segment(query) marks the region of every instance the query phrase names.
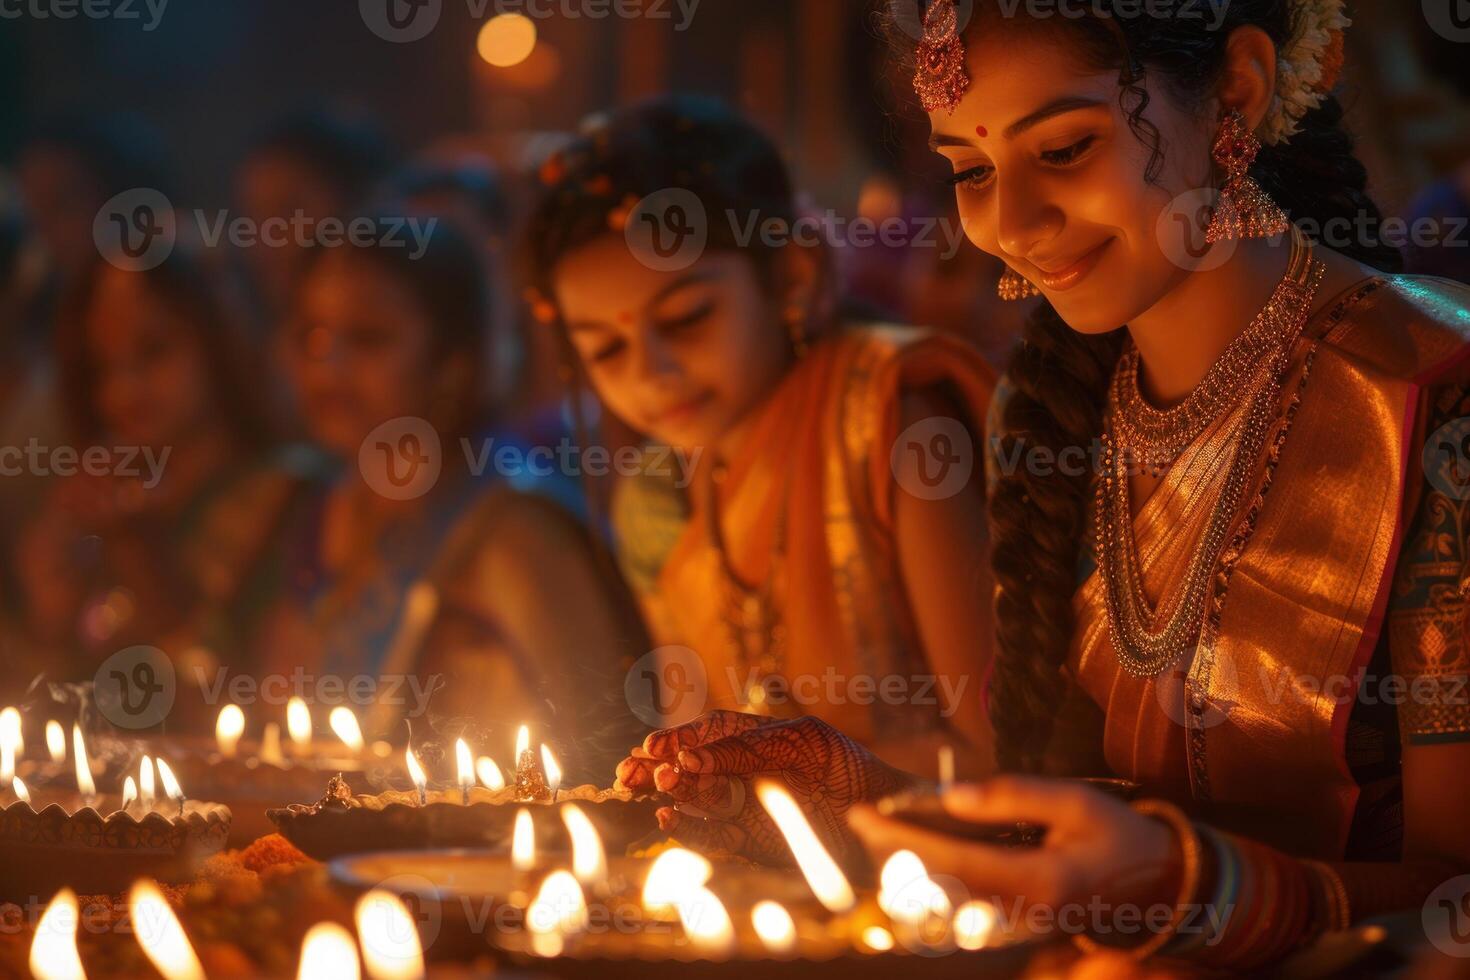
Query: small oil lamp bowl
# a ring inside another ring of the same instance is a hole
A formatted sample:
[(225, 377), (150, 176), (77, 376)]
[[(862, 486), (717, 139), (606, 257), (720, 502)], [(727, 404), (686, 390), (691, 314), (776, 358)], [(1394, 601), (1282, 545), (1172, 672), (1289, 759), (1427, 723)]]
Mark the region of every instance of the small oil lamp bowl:
[(86, 803), (74, 794), (68, 800), (43, 802), (38, 811), (31, 803), (20, 799), (0, 809), (0, 900), (20, 902), (46, 898), (65, 885), (82, 894), (123, 893), (139, 877), (148, 877), (174, 885), (192, 880), (202, 860), (226, 847), (232, 816), (229, 808), (215, 803), (160, 801), (158, 808), (145, 813), (137, 804), (125, 810), (119, 797), (105, 795)]
[(526, 800), (513, 786), (495, 791), (476, 786), (467, 790), (387, 791), (369, 795), (356, 795), (344, 779), (335, 776), (329, 783), (326, 795), (311, 805), (294, 804), (267, 812), (279, 833), (306, 854), (324, 862), (341, 856), (375, 851), (508, 847), (513, 834), (515, 818), (520, 809), (547, 810), (549, 819), (536, 819), (538, 846), (556, 846), (548, 835), (560, 833), (562, 821), (551, 815), (551, 809), (572, 801), (584, 809), (610, 850), (619, 850), (656, 832), (656, 809), (669, 801), (660, 795), (639, 796), (623, 790), (603, 790), (589, 785), (562, 790)]

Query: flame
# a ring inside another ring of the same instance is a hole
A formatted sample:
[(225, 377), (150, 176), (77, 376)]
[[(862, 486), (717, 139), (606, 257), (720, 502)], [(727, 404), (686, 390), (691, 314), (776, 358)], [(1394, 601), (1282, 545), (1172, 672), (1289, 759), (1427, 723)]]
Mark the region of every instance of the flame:
[(786, 789), (768, 778), (758, 781), (755, 788), (759, 800), (786, 840), (810, 887), (820, 902), (831, 912), (844, 912), (852, 908), (856, 900), (851, 886), (815, 833), (799, 806)]
[(363, 960), (367, 974), (375, 980), (422, 980), (425, 976), (423, 949), (415, 921), (403, 901), (393, 894), (382, 889), (373, 889), (362, 896), (356, 905), (355, 920), (358, 934), (361, 938)]
[(673, 848), (659, 855), (650, 867), (642, 890), (642, 902), (649, 911), (665, 910), (674, 907), (692, 888), (701, 887), (708, 882), (714, 871), (710, 862), (700, 854), (681, 848)]
[(149, 811), (153, 808), (155, 800), (155, 780), (153, 762), (150, 756), (144, 755), (140, 763), (139, 782), (139, 798), (144, 809)]
[(561, 808), (561, 815), (571, 837), (573, 853), (573, 873), (580, 882), (589, 886), (603, 883), (607, 877), (607, 865), (604, 847), (595, 826), (582, 809), (574, 804), (568, 803)]
[(405, 753), (405, 763), (411, 780), (415, 788), (422, 796), (426, 789), (427, 782), (425, 773), (411, 748), (406, 748)]
[(70, 888), (63, 888), (51, 901), (37, 924), (30, 951), (29, 962), (30, 970), (38, 980), (85, 980), (85, 975), (76, 946), (76, 933), (80, 912), (77, 896)]
[(796, 940), (795, 924), (788, 911), (778, 903), (767, 899), (755, 904), (751, 914), (752, 925), (767, 949), (778, 954), (788, 953), (794, 948)]
[(66, 757), (66, 741), (64, 729), (60, 723), (54, 719), (48, 721), (45, 727), (45, 734), (48, 751), (53, 763), (62, 763)]
[(238, 743), (244, 731), (245, 723), (244, 713), (238, 705), (230, 704), (221, 709), (218, 716), (215, 731), (218, 748), (224, 757), (231, 758), (235, 756)]
[(476, 761), (475, 768), (479, 779), (489, 790), (503, 790), (506, 786), (504, 777), (497, 763), (487, 756), (481, 756)]
[(545, 774), (548, 787), (554, 792), (559, 789), (562, 779), (562, 769), (548, 747), (542, 743), (540, 750)]
[(6, 707), (0, 713), (0, 782), (8, 782), (14, 777), (16, 760), (23, 750), (23, 740), (20, 714), (15, 707)]
[(955, 756), (953, 746), (945, 745), (938, 750), (938, 763), (939, 783), (942, 791), (953, 785), (955, 778)]
[(79, 726), (73, 725), (73, 750), (78, 788), (84, 800), (96, 796), (96, 788), (81, 731)]
[(270, 722), (265, 725), (259, 755), (260, 761), (271, 765), (280, 766), (284, 764), (280, 738), (280, 726), (274, 722)]
[(329, 716), (329, 724), (333, 731), (349, 750), (355, 753), (361, 752), (365, 746), (365, 741), (357, 718), (350, 708), (343, 706), (334, 707)]
[(997, 922), (996, 910), (991, 903), (980, 900), (973, 900), (962, 904), (955, 913), (953, 927), (956, 945), (965, 950), (972, 951), (981, 949), (987, 944), (993, 933)]
[(185, 798), (179, 783), (167, 762), (160, 757), (156, 762), (159, 778), (166, 797), (170, 800), (181, 801)]
[(529, 870), (535, 865), (535, 847), (534, 824), (529, 810), (523, 807), (517, 811), (514, 826), (512, 848), (512, 860), (514, 868), (524, 871)]
[(526, 913), (526, 926), (532, 933), (570, 935), (585, 929), (588, 923), (588, 910), (581, 886), (573, 875), (564, 870), (557, 870), (547, 876)]
[(514, 763), (518, 768), (522, 756), (529, 752), (530, 740), (529, 727), (525, 725), (521, 725), (518, 730), (516, 738)]
[(129, 895), (129, 911), (135, 934), (147, 958), (166, 980), (204, 980), (203, 969), (178, 920), (161, 891), (149, 880), (139, 880), (132, 888)]
[(360, 980), (361, 975), (356, 943), (348, 931), (336, 923), (322, 922), (312, 927), (304, 937), (298, 971), (297, 980), (319, 980), (328, 976), (334, 980)]
[(467, 744), (463, 738), (458, 738), (455, 744), (458, 784), (462, 790), (466, 792), (475, 785), (476, 779), (474, 760)]
[(886, 861), (880, 874), (880, 890), (877, 901), (881, 909), (893, 920), (913, 925), (924, 923), (932, 916), (948, 921), (952, 913), (952, 904), (943, 889), (930, 878), (920, 858), (913, 851), (901, 850), (896, 852)]
[(124, 810), (128, 809), (138, 798), (138, 792), (136, 783), (132, 776), (126, 776), (122, 793), (122, 803), (121, 808)]
[(12, 779), (12, 791), (19, 800), (28, 804), (32, 801), (27, 786), (19, 776), (14, 776)]
[(288, 700), (287, 709), (287, 725), (288, 733), (293, 743), (299, 748), (305, 748), (310, 746), (312, 739), (312, 723), (310, 713), (304, 701), (300, 697), (294, 696)]
[(865, 928), (861, 934), (861, 941), (873, 951), (884, 952), (891, 950), (894, 945), (894, 938), (891, 932), (881, 926), (874, 925)]
[(728, 952), (735, 942), (733, 925), (727, 911), (717, 896), (702, 886), (694, 886), (677, 904), (678, 914), (687, 936), (696, 947), (711, 952)]

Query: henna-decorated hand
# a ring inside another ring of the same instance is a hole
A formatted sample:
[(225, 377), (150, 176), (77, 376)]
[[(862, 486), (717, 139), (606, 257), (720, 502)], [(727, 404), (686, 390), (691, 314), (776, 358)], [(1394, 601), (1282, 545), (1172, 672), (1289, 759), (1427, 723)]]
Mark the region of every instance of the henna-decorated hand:
[(888, 766), (850, 738), (813, 716), (783, 721), (729, 711), (712, 711), (685, 725), (654, 732), (617, 767), (618, 782), (631, 789), (653, 787), (675, 798), (676, 806), (658, 811), (660, 825), (691, 844), (717, 847), (772, 863), (790, 864), (791, 854), (782, 835), (765, 813), (752, 787), (757, 776), (772, 776), (785, 783), (834, 857), (841, 861), (856, 852), (856, 842), (846, 827), (846, 813), (853, 804), (889, 795), (913, 783), (912, 777)]

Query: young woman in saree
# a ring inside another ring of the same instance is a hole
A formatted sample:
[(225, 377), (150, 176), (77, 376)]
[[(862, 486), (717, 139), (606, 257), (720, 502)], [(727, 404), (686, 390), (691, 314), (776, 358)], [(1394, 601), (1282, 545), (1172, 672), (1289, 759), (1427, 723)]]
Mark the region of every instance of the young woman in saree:
[[(978, 771), (989, 771), (989, 734), (981, 704), (988, 654), (972, 638), (989, 633), (987, 570), (971, 541), (984, 538), (982, 469), (928, 500), (901, 487), (890, 459), (899, 432), (931, 418), (977, 446), (993, 377), (977, 353), (954, 340), (920, 330), (844, 321), (835, 311), (820, 250), (759, 233), (742, 242), (741, 228), (792, 228), (798, 216), (790, 179), (777, 150), (760, 131), (715, 101), (671, 97), (623, 110), (595, 122), (541, 168), (545, 193), (531, 221), (528, 246), (539, 317), (564, 340), (569, 374), (589, 386), (603, 409), (657, 447), (672, 447), (691, 469), (659, 478), (655, 466), (621, 481), (612, 504), (618, 550), (659, 646), (684, 646), (698, 661), (659, 665), (684, 687), (701, 671), (708, 684), (696, 693), (712, 707), (781, 716), (815, 715), (841, 727), (897, 765), (932, 769), (941, 744), (959, 745)], [(665, 263), (634, 238), (659, 194), (695, 199), (708, 242), (684, 264)], [(624, 782), (644, 786), (654, 778), (646, 758), (623, 767)], [(646, 459), (675, 458), (661, 448)]]
[[(876, 854), (907, 847), (981, 896), (1055, 908), (1092, 901), (1175, 910), (1151, 935), (1078, 937), (1220, 968), (1253, 969), (1325, 933), (1385, 912), (1414, 910), (1470, 870), (1469, 709), (1466, 702), (1467, 500), (1459, 460), (1470, 396), (1470, 291), (1448, 281), (1395, 276), (1399, 256), (1372, 240), (1378, 217), (1331, 91), (1341, 65), (1345, 10), (1333, 0), (1235, 0), (1211, 20), (1147, 14), (1131, 3), (1077, 18), (1001, 16), (1006, 5), (976, 1), (966, 24), (950, 0), (928, 3), (915, 80), (973, 243), (1007, 261), (1010, 292), (1045, 297), (1006, 373), (992, 418), (997, 444), (990, 507), (999, 645), (990, 706), (1004, 776), (944, 793), (947, 811), (967, 821), (1046, 824), (1040, 847), (1010, 851), (922, 830), (858, 805), (849, 824)], [(778, 768), (833, 829), (856, 803), (905, 781), (836, 732), (809, 725), (801, 732), (728, 715), (657, 735), (668, 788), (702, 812), (725, 810), (729, 820), (700, 827), (758, 851), (772, 836), (735, 776)], [(1141, 783), (1148, 800), (1130, 806), (1059, 775), (1115, 776)], [(1006, 465), (1018, 448), (1085, 459), (1096, 442), (1098, 467)], [(1177, 228), (1181, 217), (1199, 239), (1192, 258)], [(1189, 909), (1220, 912), (1210, 924)]]

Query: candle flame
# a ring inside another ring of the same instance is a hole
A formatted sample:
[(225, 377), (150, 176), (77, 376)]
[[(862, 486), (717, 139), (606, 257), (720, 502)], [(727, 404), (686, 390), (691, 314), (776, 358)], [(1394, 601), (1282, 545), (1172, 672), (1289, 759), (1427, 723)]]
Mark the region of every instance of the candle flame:
[(752, 924), (757, 934), (767, 949), (774, 953), (781, 954), (788, 953), (794, 948), (796, 941), (795, 924), (788, 911), (778, 903), (767, 899), (755, 904), (751, 914)]
[(96, 788), (81, 731), (78, 725), (73, 726), (73, 750), (78, 789), (84, 800), (95, 796)]
[(422, 794), (426, 790), (427, 781), (425, 773), (411, 748), (406, 748), (405, 753), (405, 763), (411, 780), (415, 788)]
[(334, 980), (360, 980), (361, 972), (356, 943), (348, 931), (336, 923), (321, 922), (311, 928), (303, 939), (302, 948), (297, 980), (320, 980), (325, 977), (330, 977)]
[(294, 696), (289, 699), (287, 706), (287, 725), (288, 733), (293, 743), (299, 748), (304, 748), (310, 745), (312, 738), (312, 722), (308, 707), (300, 697)]
[(768, 778), (756, 783), (757, 797), (786, 840), (806, 880), (819, 901), (831, 912), (844, 912), (852, 908), (856, 900), (850, 884), (815, 833), (800, 807), (785, 788)]
[(514, 762), (516, 766), (519, 766), (522, 756), (529, 751), (530, 741), (529, 727), (526, 725), (521, 725), (517, 732), (515, 747), (515, 755)]
[(582, 931), (588, 925), (588, 910), (581, 886), (573, 875), (564, 870), (557, 870), (547, 876), (526, 913), (526, 926), (532, 933), (570, 935)]
[(145, 810), (152, 810), (155, 800), (155, 779), (153, 761), (148, 755), (144, 755), (140, 763), (139, 780), (139, 796), (140, 802)]
[(64, 727), (54, 719), (47, 722), (45, 730), (46, 739), (49, 755), (54, 763), (64, 762), (66, 755), (66, 741)]
[(245, 721), (243, 710), (237, 705), (229, 704), (220, 710), (216, 725), (216, 741), (221, 754), (227, 758), (234, 758), (238, 743), (244, 731)]
[(463, 738), (458, 738), (455, 744), (458, 784), (462, 790), (467, 791), (475, 785), (476, 777), (474, 759), (467, 744)]
[(503, 790), (506, 786), (504, 777), (497, 763), (487, 756), (481, 756), (476, 761), (476, 772), (480, 781), (490, 790)]
[(952, 904), (943, 889), (929, 877), (922, 860), (912, 851), (901, 850), (896, 852), (886, 861), (880, 874), (880, 890), (877, 900), (881, 909), (893, 920), (919, 926), (934, 917), (947, 922), (953, 913)]
[(0, 782), (7, 782), (14, 778), (16, 760), (23, 750), (23, 740), (20, 715), (15, 707), (7, 707), (0, 711)]
[(171, 768), (165, 760), (159, 757), (156, 761), (159, 778), (166, 797), (171, 800), (180, 801), (184, 798), (182, 789)]
[(544, 771), (548, 787), (554, 792), (559, 789), (562, 779), (562, 770), (548, 746), (542, 744), (540, 748)]
[(600, 884), (607, 879), (607, 865), (604, 847), (596, 828), (583, 810), (574, 804), (568, 803), (561, 807), (561, 814), (572, 841), (573, 857), (573, 873), (580, 882), (588, 886)]
[(259, 755), (260, 761), (271, 765), (282, 766), (284, 761), (281, 745), (279, 724), (270, 722), (265, 725)]
[(204, 973), (200, 962), (171, 907), (162, 893), (150, 880), (139, 880), (132, 888), (129, 895), (129, 911), (135, 934), (147, 958), (166, 980), (204, 980)]
[(337, 706), (329, 713), (329, 724), (333, 731), (349, 750), (356, 752), (360, 752), (364, 749), (365, 743), (358, 720), (352, 710), (345, 706)]
[(12, 789), (17, 798), (21, 801), (30, 804), (31, 800), (30, 794), (26, 785), (18, 775), (12, 778)]
[(535, 845), (534, 824), (529, 810), (523, 807), (518, 810), (514, 824), (512, 847), (512, 863), (515, 868), (522, 871), (530, 870), (535, 864)]
[(77, 896), (70, 888), (63, 888), (51, 901), (37, 924), (29, 955), (30, 970), (37, 980), (86, 980), (76, 945), (76, 933), (80, 912)]
[(122, 809), (126, 810), (138, 799), (138, 792), (136, 783), (132, 776), (126, 776), (122, 793)]
[(643, 886), (642, 897), (643, 904), (651, 911), (665, 910), (676, 906), (679, 900), (693, 888), (702, 886), (708, 882), (714, 871), (710, 862), (700, 854), (681, 848), (673, 848), (659, 855), (650, 867)]
[(374, 980), (422, 980), (426, 974), (422, 946), (416, 923), (408, 909), (399, 897), (383, 889), (374, 889), (363, 895), (356, 905), (355, 920), (358, 934), (361, 938), (362, 955), (367, 974)]
[(732, 922), (723, 904), (715, 895), (703, 886), (694, 886), (677, 904), (678, 914), (686, 935), (695, 946), (703, 950), (720, 953), (728, 952), (734, 943), (735, 936)]
[(894, 945), (894, 938), (891, 932), (881, 926), (874, 925), (866, 928), (861, 934), (861, 941), (873, 951), (884, 952), (891, 950)]
[(991, 903), (981, 900), (972, 900), (961, 905), (955, 913), (953, 927), (956, 945), (960, 948), (969, 951), (979, 950), (988, 943), (994, 931), (997, 920), (996, 910)]

